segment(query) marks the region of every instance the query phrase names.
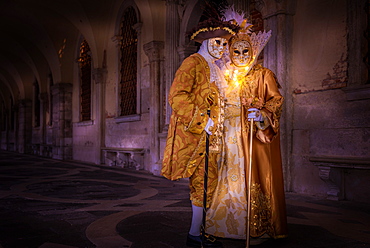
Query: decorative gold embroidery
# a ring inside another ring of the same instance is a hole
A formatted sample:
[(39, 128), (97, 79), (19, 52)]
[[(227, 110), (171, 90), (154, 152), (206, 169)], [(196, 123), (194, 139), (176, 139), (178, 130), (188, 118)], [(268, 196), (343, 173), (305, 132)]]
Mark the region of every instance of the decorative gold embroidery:
[(250, 222), (251, 234), (254, 236), (259, 236), (265, 233), (271, 234), (273, 229), (271, 219), (272, 221), (271, 210), (271, 201), (270, 196), (263, 193), (261, 189), (260, 184), (254, 183), (251, 188), (251, 224)]
[(199, 142), (192, 155), (189, 160), (189, 161), (186, 166), (186, 171), (185, 169), (183, 174), (185, 175), (188, 173), (189, 167), (193, 164), (191, 163), (195, 160), (193, 159), (197, 156), (200, 146), (205, 142), (206, 136), (206, 134), (207, 133), (203, 132)]
[(239, 176), (235, 174), (234, 174), (230, 176), (230, 179), (234, 182), (238, 180), (239, 178)]
[(196, 108), (192, 118), (188, 125), (183, 128), (185, 129), (183, 130), (188, 131), (189, 127), (191, 127), (193, 122), (194, 122), (194, 120), (198, 114), (199, 110), (198, 106), (196, 106)]
[(228, 213), (227, 216), (226, 223), (228, 232), (232, 234), (237, 234), (238, 232), (237, 228), (234, 224), (238, 222), (236, 221), (233, 213)]
[[(262, 66), (260, 65), (255, 65), (248, 73), (247, 75), (240, 75), (240, 79), (238, 78), (240, 81), (243, 89), (249, 89), (249, 92), (251, 92), (257, 88), (256, 81), (256, 80), (257, 73), (254, 73), (262, 68)], [(253, 95), (251, 95), (251, 97), (256, 97)]]
[(265, 108), (269, 111), (273, 113), (273, 124), (272, 126), (275, 132), (277, 132), (279, 128), (280, 123), (280, 119), (282, 112), (282, 106), (284, 98), (281, 96), (279, 97), (275, 97), (270, 100), (265, 104)]
[[(213, 28), (214, 27), (210, 27), (208, 28), (202, 28), (193, 33), (190, 38), (192, 40), (200, 33), (202, 32), (213, 31), (221, 29), (221, 27), (217, 27)], [(237, 34), (234, 31), (227, 27), (222, 27), (222, 29), (228, 32), (233, 35)]]
[(283, 97), (275, 97), (270, 100), (266, 102), (265, 107), (268, 110), (274, 114), (274, 118), (280, 118), (282, 111)]

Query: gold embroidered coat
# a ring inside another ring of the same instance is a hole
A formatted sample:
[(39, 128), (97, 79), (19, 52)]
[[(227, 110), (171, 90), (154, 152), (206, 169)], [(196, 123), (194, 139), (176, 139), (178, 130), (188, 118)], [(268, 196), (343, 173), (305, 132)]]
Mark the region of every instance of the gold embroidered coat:
[[(283, 98), (279, 91), (279, 85), (273, 71), (258, 65), (252, 69), (246, 78), (246, 81), (244, 94), (252, 93), (251, 94), (264, 99), (264, 106), (261, 111), (265, 113), (269, 120), (270, 125), (264, 130), (258, 129), (254, 125), (254, 130), (255, 134), (253, 138), (252, 149), (252, 175), (251, 198), (252, 204), (250, 229), (252, 237), (257, 237), (265, 233), (269, 234), (272, 238), (282, 238), (287, 236), (287, 227), (285, 197), (281, 155), (279, 130), (280, 126), (280, 119), (282, 111)], [(248, 154), (248, 156), (244, 156), (245, 164), (249, 164), (249, 128), (250, 124), (247, 118), (247, 111), (248, 107), (244, 106), (242, 109), (242, 126), (244, 150), (244, 154)], [(246, 166), (246, 174), (249, 175), (248, 166)]]
[[(217, 87), (214, 82), (210, 83), (210, 69), (205, 59), (199, 54), (195, 53), (184, 60), (182, 64), (177, 71), (172, 85), (169, 92), (169, 102), (173, 110), (170, 121), (167, 139), (162, 166), (161, 174), (168, 179), (173, 180), (189, 177), (193, 174), (195, 170), (203, 160), (205, 153), (205, 140), (206, 134), (204, 130), (208, 120), (207, 109), (211, 110), (211, 117), (214, 122), (214, 128), (209, 130), (216, 134), (216, 129), (219, 124), (219, 119), (220, 109), (218, 101), (219, 97), (219, 92)], [(215, 134), (210, 137), (213, 149), (216, 149), (217, 138)]]

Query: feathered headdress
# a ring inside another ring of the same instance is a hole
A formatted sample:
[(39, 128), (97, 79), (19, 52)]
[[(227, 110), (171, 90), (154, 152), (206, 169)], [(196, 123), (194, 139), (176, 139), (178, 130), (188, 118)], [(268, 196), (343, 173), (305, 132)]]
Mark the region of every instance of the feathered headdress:
[(235, 24), (239, 26), (240, 28), (239, 32), (229, 40), (229, 44), (231, 44), (237, 40), (246, 40), (251, 43), (253, 52), (253, 60), (255, 60), (251, 63), (252, 67), (256, 62), (259, 55), (269, 40), (272, 34), (271, 30), (267, 32), (265, 31), (261, 31), (257, 33), (252, 32), (251, 29), (253, 25), (248, 22), (245, 16), (245, 12), (239, 12), (234, 9), (234, 5), (222, 10), (222, 12), (225, 21), (228, 21)]
[(204, 10), (209, 17), (207, 20), (201, 22), (195, 27), (191, 31), (187, 32), (189, 39), (201, 43), (207, 39), (219, 37), (228, 39), (234, 35), (236, 35), (240, 28), (237, 24), (224, 20), (218, 12), (216, 7), (211, 4), (211, 3), (206, 0)]
[(188, 33), (190, 40), (193, 40), (200, 43), (205, 40), (207, 39), (219, 37), (228, 39), (237, 33), (239, 29), (239, 27), (234, 24), (227, 22), (220, 21), (214, 18), (210, 18), (198, 24), (198, 25), (189, 32)]

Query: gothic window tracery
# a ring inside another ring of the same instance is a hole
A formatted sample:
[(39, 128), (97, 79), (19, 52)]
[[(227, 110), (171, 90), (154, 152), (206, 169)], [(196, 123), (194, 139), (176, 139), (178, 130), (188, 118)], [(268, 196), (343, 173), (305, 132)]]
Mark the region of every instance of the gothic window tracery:
[(135, 11), (133, 7), (130, 7), (125, 10), (121, 23), (120, 34), (121, 39), (120, 46), (121, 59), (120, 57), (120, 77), (120, 115), (123, 116), (136, 114), (137, 104), (137, 52), (138, 36), (137, 31), (132, 27), (137, 23), (137, 19)]
[(80, 48), (80, 52), (78, 61), (80, 69), (80, 121), (86, 121), (91, 120), (91, 63), (90, 48), (87, 41), (84, 39), (81, 43)]

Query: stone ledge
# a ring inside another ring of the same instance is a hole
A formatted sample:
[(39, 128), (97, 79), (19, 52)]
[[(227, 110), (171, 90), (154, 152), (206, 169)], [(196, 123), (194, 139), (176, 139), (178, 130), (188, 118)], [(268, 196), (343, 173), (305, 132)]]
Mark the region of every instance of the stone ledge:
[[(319, 168), (319, 176), (326, 184), (328, 188), (327, 195), (327, 199), (334, 200), (343, 200), (345, 197), (345, 188), (343, 183), (344, 177), (344, 171), (351, 169), (370, 170), (370, 158), (362, 157), (353, 157), (331, 156), (313, 156), (309, 157), (309, 161)], [(340, 175), (339, 182), (334, 182), (330, 176), (333, 169), (340, 169)]]
[(351, 101), (360, 100), (370, 99), (370, 84), (363, 84), (365, 85), (359, 85), (351, 86), (341, 89), (345, 92), (347, 100), (347, 101)]
[(129, 122), (140, 121), (141, 119), (141, 115), (137, 114), (137, 115), (122, 116), (116, 117), (114, 118), (116, 123), (118, 124), (120, 123)]
[(102, 153), (103, 163), (109, 166), (116, 166), (126, 168), (134, 168), (137, 170), (143, 169), (143, 157), (145, 153), (146, 150), (143, 148), (120, 148), (108, 147), (105, 147), (101, 148)]
[(133, 152), (137, 152), (144, 153), (145, 151), (145, 149), (143, 148), (122, 148), (108, 147), (104, 147), (100, 149), (103, 149), (101, 150), (108, 151), (122, 151)]
[(313, 162), (316, 165), (323, 165), (331, 167), (347, 169), (363, 169), (370, 170), (370, 156), (369, 158), (365, 157), (353, 157), (331, 156), (311, 156), (313, 157), (309, 157), (309, 161)]
[(86, 121), (82, 121), (73, 123), (75, 127), (76, 125), (76, 127), (89, 126), (94, 125), (94, 120), (88, 120)]

